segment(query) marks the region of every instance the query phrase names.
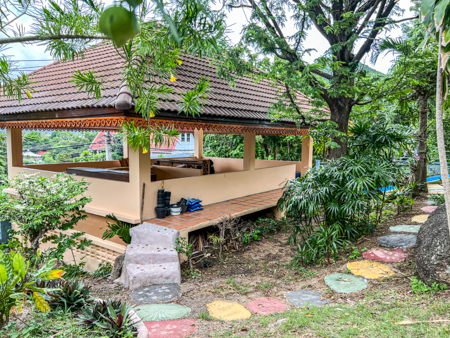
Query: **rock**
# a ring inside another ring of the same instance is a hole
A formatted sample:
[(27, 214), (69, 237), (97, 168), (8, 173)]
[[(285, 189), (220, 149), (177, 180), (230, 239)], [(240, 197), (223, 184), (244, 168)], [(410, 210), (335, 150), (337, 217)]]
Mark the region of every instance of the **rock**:
[(418, 233), (421, 226), (420, 224), (416, 225), (405, 225), (391, 226), (389, 229), (389, 231), (394, 232), (399, 232), (416, 233), (416, 234)]
[(122, 255), (118, 256), (117, 256), (115, 260), (113, 268), (111, 272), (110, 278), (111, 280), (115, 280), (119, 278), (121, 276), (123, 264), (125, 258), (125, 254)]
[(426, 207), (422, 207), (421, 210), (427, 213), (431, 213), (436, 210), (437, 206), (424, 206)]
[(440, 205), (430, 216), (426, 222), (422, 226), (418, 234), (415, 252), (416, 269), (423, 280), (427, 283), (431, 280), (441, 284), (445, 284), (450, 287), (450, 240), (448, 224), (445, 205)]
[(349, 274), (337, 273), (333, 273), (335, 274), (328, 275), (324, 278), (325, 284), (329, 287), (336, 292), (341, 293), (347, 293), (356, 292), (361, 290), (367, 288), (367, 283), (363, 280), (355, 276)]
[(363, 258), (368, 259), (384, 262), (400, 262), (405, 260), (408, 255), (408, 254), (404, 252), (404, 250), (400, 248), (390, 251), (388, 251), (384, 249), (375, 249), (375, 248), (370, 250), (363, 253)]
[(392, 234), (394, 235), (389, 235), (381, 237), (377, 239), (378, 242), (381, 246), (399, 248), (406, 248), (415, 245), (417, 236), (416, 235), (402, 234)]
[(349, 262), (348, 264), (348, 268), (354, 275), (358, 276), (362, 276), (366, 278), (376, 279), (391, 276), (395, 274), (389, 267), (383, 264), (376, 262), (367, 260), (363, 261)]
[(275, 313), (282, 313), (287, 311), (287, 307), (278, 299), (267, 297), (257, 298), (250, 302), (246, 304), (246, 308), (256, 314), (263, 315), (267, 315)]

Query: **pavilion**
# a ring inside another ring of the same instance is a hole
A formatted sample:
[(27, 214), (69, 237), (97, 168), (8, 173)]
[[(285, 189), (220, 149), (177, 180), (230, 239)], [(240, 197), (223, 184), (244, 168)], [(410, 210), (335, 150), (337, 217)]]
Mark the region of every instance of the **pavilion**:
[[(236, 203), (235, 217), (276, 205), (281, 185), (287, 180), (295, 178), (297, 170), (303, 175), (312, 165), (312, 138), (304, 137), (301, 162), (259, 160), (255, 159), (255, 135), (308, 135), (308, 126), (299, 127), (289, 119), (273, 121), (268, 117), (268, 110), (276, 95), (276, 88), (270, 85), (268, 81), (255, 82), (248, 78), (237, 78), (235, 88), (217, 77), (215, 68), (206, 60), (187, 55), (182, 56), (183, 63), (176, 68), (177, 81), (166, 83), (176, 91), (160, 104), (160, 113), (149, 121), (154, 126), (172, 124), (181, 132), (194, 134), (195, 159), (203, 161), (213, 160), (215, 169), (214, 175), (197, 168), (185, 168), (163, 165), (150, 157), (149, 153), (135, 152), (124, 143), (124, 158), (128, 158), (129, 165), (125, 168), (117, 161), (23, 165), (22, 130), (114, 131), (120, 129), (123, 121), (133, 121), (137, 125), (147, 125), (147, 121), (134, 111), (134, 102), (126, 85), (122, 83), (122, 60), (111, 46), (101, 45), (89, 49), (83, 57), (70, 62), (56, 62), (34, 71), (31, 75), (36, 93), (20, 102), (4, 97), (0, 97), (0, 128), (6, 128), (8, 173), (11, 178), (22, 172), (51, 176), (58, 172), (76, 172), (78, 177), (90, 182), (88, 193), (94, 200), (84, 208), (89, 218), (79, 223), (76, 230), (84, 231), (93, 244), (87, 251), (87, 268), (94, 269), (100, 261), (113, 261), (115, 257), (125, 251), (126, 245), (118, 237), (106, 242), (100, 238), (106, 225), (106, 215), (113, 214), (121, 221), (137, 224), (156, 217), (155, 210), (158, 189), (164, 184), (164, 188), (172, 193), (172, 202), (184, 197), (199, 198), (206, 207), (223, 203)], [(208, 158), (203, 156), (203, 134), (244, 134), (244, 155), (242, 159)], [(203, 107), (201, 116), (193, 118), (178, 114), (179, 93), (191, 89), (201, 76), (210, 78), (212, 91)], [(97, 100), (78, 90), (70, 80), (74, 71), (93, 70), (105, 78), (106, 85), (101, 99)], [(182, 219), (161, 220), (157, 223), (180, 230), (185, 237), (192, 230), (216, 223), (226, 212), (201, 215), (193, 227), (186, 226), (192, 219)], [(298, 105), (307, 113), (312, 107), (311, 100), (302, 94)], [(262, 204), (248, 203), (257, 194), (262, 194)]]

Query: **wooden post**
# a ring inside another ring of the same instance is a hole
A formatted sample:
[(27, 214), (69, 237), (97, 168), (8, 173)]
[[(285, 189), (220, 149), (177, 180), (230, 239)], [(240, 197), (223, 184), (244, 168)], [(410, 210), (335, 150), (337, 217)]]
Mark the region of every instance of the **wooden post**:
[(255, 168), (255, 163), (256, 141), (256, 134), (254, 133), (244, 133), (244, 141), (243, 170), (247, 171), (250, 170), (254, 170)]
[(203, 158), (203, 130), (201, 129), (195, 129), (194, 132), (194, 157), (201, 159)]
[(312, 167), (313, 153), (313, 141), (312, 137), (308, 135), (309, 136), (305, 137), (302, 141), (301, 166), (301, 174), (303, 177), (306, 173), (308, 169)]
[(22, 138), (22, 129), (6, 129), (7, 145), (7, 158), (9, 178), (13, 174), (12, 167), (23, 167), (23, 156), (22, 151), (23, 153)]

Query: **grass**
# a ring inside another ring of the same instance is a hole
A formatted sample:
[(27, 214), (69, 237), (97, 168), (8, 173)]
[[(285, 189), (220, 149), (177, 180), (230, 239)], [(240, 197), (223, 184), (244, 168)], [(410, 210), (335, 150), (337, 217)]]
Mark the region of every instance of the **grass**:
[(217, 320), (216, 319), (210, 316), (207, 312), (203, 311), (198, 314), (197, 319), (201, 319), (209, 321)]
[[(342, 304), (309, 309), (305, 308), (293, 309), (289, 312), (270, 316), (254, 317), (244, 325), (251, 328), (248, 332), (250, 337), (300, 337), (304, 335), (308, 337), (374, 337), (378, 338), (407, 337), (448, 337), (450, 333), (449, 322), (437, 323), (429, 323), (425, 321), (440, 319), (450, 319), (450, 303), (429, 295), (419, 296), (398, 296), (387, 301), (388, 292), (376, 293), (378, 294), (367, 295), (365, 299), (355, 305)], [(277, 328), (270, 328), (269, 324), (282, 318), (288, 319)], [(397, 323), (405, 320), (420, 321), (426, 322), (410, 325), (401, 325)], [(216, 337), (231, 337), (230, 332), (225, 331)], [(238, 327), (234, 327), (231, 331), (238, 332), (242, 324)]]

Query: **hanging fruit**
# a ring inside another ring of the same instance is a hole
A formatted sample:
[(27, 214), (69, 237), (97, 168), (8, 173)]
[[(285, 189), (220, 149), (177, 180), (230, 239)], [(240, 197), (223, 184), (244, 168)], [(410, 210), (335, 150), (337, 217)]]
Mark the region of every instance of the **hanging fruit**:
[[(113, 6), (106, 9), (101, 15), (99, 22), (99, 31), (111, 39), (117, 47), (121, 47), (130, 39), (131, 39), (139, 33), (140, 29), (134, 10), (130, 11), (122, 6)], [(131, 0), (126, 2), (140, 3), (143, 1), (135, 0)]]

